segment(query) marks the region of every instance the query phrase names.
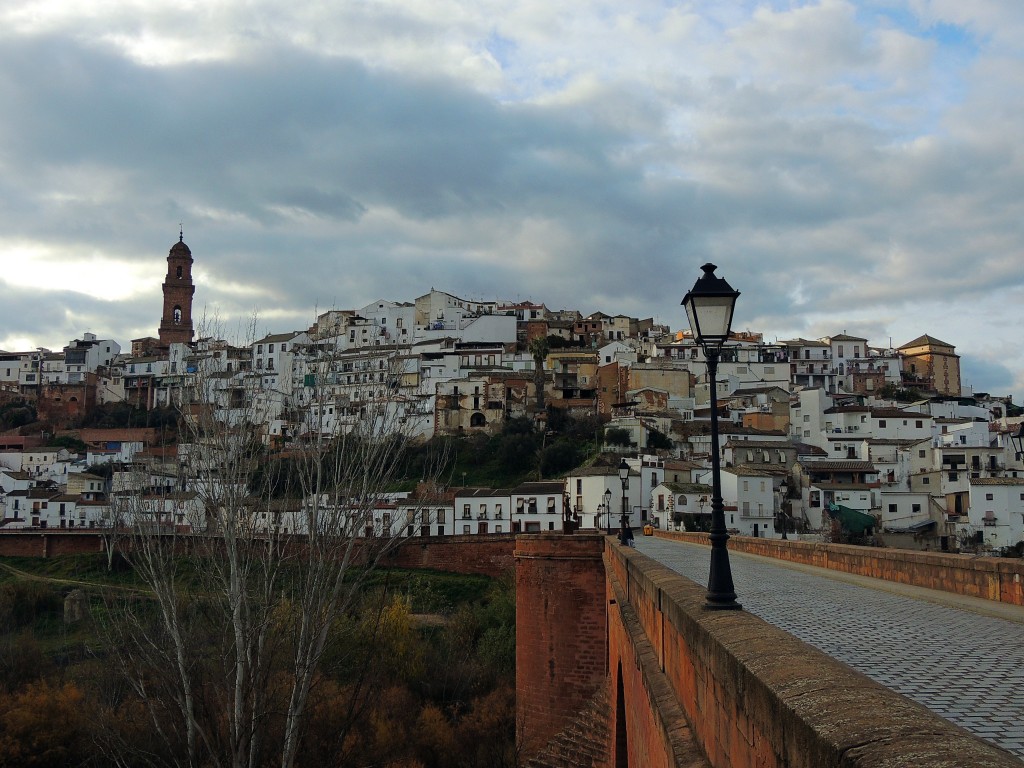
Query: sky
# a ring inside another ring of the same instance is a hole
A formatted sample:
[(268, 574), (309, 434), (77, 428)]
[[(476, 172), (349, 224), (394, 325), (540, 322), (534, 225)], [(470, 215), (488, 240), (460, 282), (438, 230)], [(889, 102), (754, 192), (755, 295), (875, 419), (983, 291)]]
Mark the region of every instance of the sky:
[(304, 329), (325, 309), (359, 308), (379, 299), (408, 302), (436, 287), (467, 299), (533, 300), (557, 309), (651, 317), (676, 329), (687, 327), (680, 301), (709, 260), (740, 294), (733, 328), (762, 332), (768, 340), (852, 333), (878, 346), (900, 345), (926, 333), (956, 346), (967, 385), (1024, 402), (1024, 134), (1024, 4), (1017, 0), (694, 0), (687, 2), (565, 0), (6, 0), (0, 11), (0, 349), (59, 348), (86, 332), (121, 342), (157, 334), (167, 253), (182, 228), (195, 260), (195, 316), (223, 327), (245, 327), (254, 316), (260, 333)]

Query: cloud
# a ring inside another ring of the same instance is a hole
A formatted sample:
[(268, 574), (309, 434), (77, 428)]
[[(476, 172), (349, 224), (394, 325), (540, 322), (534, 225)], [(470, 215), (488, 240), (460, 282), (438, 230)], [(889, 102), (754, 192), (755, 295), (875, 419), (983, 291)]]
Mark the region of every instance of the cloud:
[[(1021, 26), (1004, 4), (801, 2), (660, 4), (414, 1), (369, 3), (211, 2), (184, 12), (176, 2), (113, 0), (100, 4), (26, 2), (0, 9), (0, 195), (0, 260), (9, 265), (27, 251), (52, 254), (29, 283), (9, 269), (7, 293), (28, 292), (65, 318), (46, 330), (49, 345), (81, 335), (73, 322), (107, 322), (117, 337), (155, 333), (163, 259), (181, 221), (196, 259), (197, 305), (243, 319), (259, 308), (272, 330), (306, 327), (318, 307), (358, 307), (379, 298), (410, 300), (434, 287), (480, 298), (532, 298), (552, 306), (628, 313), (682, 326), (681, 298), (708, 259), (743, 293), (736, 321), (771, 335), (822, 335), (856, 327), (874, 343), (949, 329), (946, 320), (998, 305), (1004, 322), (990, 333), (1007, 340), (1022, 318), (1021, 304), (1002, 299), (1022, 286), (1019, 202), (1024, 196), (1024, 170), (1019, 149), (1024, 107), (1013, 95), (1022, 75), (1019, 40), (1000, 31)], [(986, 344), (982, 323), (971, 320), (972, 336), (955, 339), (960, 352)], [(13, 312), (0, 305), (0, 325), (39, 340)], [(1024, 357), (1014, 349), (999, 358), (1014, 372), (1024, 369)]]

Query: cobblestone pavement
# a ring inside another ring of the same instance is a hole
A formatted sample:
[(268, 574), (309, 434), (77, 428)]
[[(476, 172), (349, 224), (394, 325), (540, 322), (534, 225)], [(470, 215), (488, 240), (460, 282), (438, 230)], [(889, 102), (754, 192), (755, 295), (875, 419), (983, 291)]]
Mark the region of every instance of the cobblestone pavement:
[[(1024, 760), (1024, 624), (830, 578), (826, 569), (816, 569), (811, 573), (730, 551), (734, 586), (743, 608), (981, 737), (1008, 750)], [(637, 549), (703, 586), (708, 583), (709, 547), (661, 539), (637, 538)]]

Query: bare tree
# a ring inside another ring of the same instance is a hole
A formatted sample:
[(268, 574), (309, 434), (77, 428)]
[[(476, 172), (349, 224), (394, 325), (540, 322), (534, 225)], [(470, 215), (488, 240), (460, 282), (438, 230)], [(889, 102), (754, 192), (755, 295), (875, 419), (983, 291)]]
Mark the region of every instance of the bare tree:
[[(331, 338), (313, 340), (295, 352), (292, 369), (269, 376), (244, 364), (247, 348), (204, 341), (188, 368), (193, 372), (179, 397), (185, 431), (179, 444), (180, 482), (169, 485), (139, 472), (120, 500), (132, 533), (126, 556), (154, 595), (151, 601), (122, 601), (110, 622), (118, 661), (136, 696), (145, 703), (155, 734), (168, 746), (164, 754), (149, 753), (152, 764), (220, 765), (241, 768), (275, 762), (290, 768), (299, 757), (308, 705), (328, 644), (360, 597), (370, 572), (401, 542), (409, 521), (397, 519), (389, 493), (401, 476), (406, 452), (426, 411), (407, 357), (396, 347), (344, 354)], [(337, 375), (343, 359), (362, 368), (358, 391)], [(267, 424), (284, 419), (282, 440), (270, 441)], [(272, 441), (280, 450), (270, 456)]]

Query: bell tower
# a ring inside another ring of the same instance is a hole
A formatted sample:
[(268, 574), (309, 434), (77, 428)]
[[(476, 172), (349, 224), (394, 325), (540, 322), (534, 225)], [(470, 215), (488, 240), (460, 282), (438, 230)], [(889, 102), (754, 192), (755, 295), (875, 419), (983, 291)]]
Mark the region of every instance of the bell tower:
[(168, 345), (172, 343), (190, 343), (194, 335), (192, 320), (192, 303), (195, 287), (192, 281), (191, 270), (193, 261), (190, 249), (183, 241), (183, 231), (179, 230), (179, 241), (172, 246), (167, 257), (168, 269), (163, 286), (163, 310), (159, 330), (159, 340), (162, 345)]

